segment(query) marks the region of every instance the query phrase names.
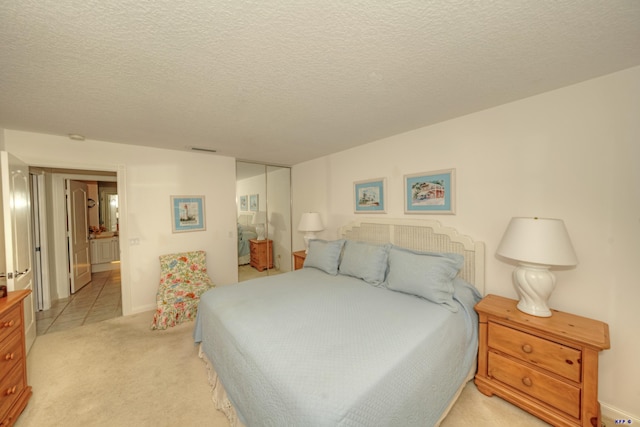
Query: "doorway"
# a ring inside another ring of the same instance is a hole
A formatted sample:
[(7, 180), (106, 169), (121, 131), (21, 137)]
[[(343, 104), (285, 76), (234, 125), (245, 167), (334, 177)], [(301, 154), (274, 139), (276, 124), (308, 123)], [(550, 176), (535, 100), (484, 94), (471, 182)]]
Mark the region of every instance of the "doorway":
[(50, 301), (36, 314), (38, 335), (71, 328), (123, 315), (122, 292), (119, 257), (119, 216), (117, 198), (117, 176), (115, 172), (107, 172), (45, 168), (31, 168), (32, 173), (41, 176), (46, 184), (44, 189), (46, 210), (40, 221), (46, 223), (48, 245), (44, 249), (49, 255), (44, 257), (49, 261), (49, 268), (42, 275), (49, 278)]

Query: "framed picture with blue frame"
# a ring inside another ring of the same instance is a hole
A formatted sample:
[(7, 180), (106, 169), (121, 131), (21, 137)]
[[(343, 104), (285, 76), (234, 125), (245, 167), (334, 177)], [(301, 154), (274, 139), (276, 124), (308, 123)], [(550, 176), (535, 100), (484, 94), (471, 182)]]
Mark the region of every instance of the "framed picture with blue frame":
[(386, 178), (378, 178), (374, 179), (354, 182), (354, 213), (386, 213)]
[(249, 211), (256, 212), (259, 210), (259, 195), (257, 194), (251, 194), (253, 195), (249, 195)]
[(455, 214), (455, 169), (442, 170), (406, 175), (404, 176), (405, 210), (405, 214)]
[(240, 211), (248, 211), (248, 196), (246, 195), (244, 195), (239, 198)]
[(172, 230), (174, 233), (196, 231), (205, 231), (205, 207), (204, 196), (171, 196), (172, 220)]

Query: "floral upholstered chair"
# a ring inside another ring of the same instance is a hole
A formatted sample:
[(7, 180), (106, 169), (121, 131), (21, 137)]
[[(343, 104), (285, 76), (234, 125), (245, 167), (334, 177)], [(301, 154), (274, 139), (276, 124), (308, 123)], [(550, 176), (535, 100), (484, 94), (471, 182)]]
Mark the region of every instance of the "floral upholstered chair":
[(206, 271), (206, 253), (202, 251), (186, 252), (159, 256), (161, 271), (160, 283), (156, 298), (157, 302), (157, 309), (154, 315), (151, 329), (163, 329), (174, 326), (187, 320), (194, 320), (196, 315), (200, 296), (206, 291), (214, 286)]

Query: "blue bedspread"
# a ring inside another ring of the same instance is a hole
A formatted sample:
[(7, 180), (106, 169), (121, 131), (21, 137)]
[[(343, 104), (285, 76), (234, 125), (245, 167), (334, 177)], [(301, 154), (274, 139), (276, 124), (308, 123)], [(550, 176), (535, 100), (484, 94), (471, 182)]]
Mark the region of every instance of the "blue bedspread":
[(455, 299), (462, 308), (456, 313), (423, 299), (371, 285), (349, 276), (331, 276), (313, 268), (305, 268), (294, 272), (212, 289), (201, 297), (194, 334), (195, 342), (202, 342), (203, 350), (217, 372), (242, 422), (248, 426), (433, 426), (446, 409), (475, 362), (477, 351), (477, 317), (472, 307), (479, 299), (478, 292), (457, 278)]

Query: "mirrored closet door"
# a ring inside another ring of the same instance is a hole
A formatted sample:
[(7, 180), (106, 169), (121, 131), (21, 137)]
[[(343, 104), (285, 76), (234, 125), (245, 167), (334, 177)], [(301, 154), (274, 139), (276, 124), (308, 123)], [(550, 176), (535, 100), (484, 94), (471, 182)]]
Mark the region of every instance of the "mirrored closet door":
[(292, 267), (291, 244), (292, 237), (291, 218), (291, 168), (238, 161), (236, 165), (236, 194), (237, 208), (239, 281), (291, 271)]

